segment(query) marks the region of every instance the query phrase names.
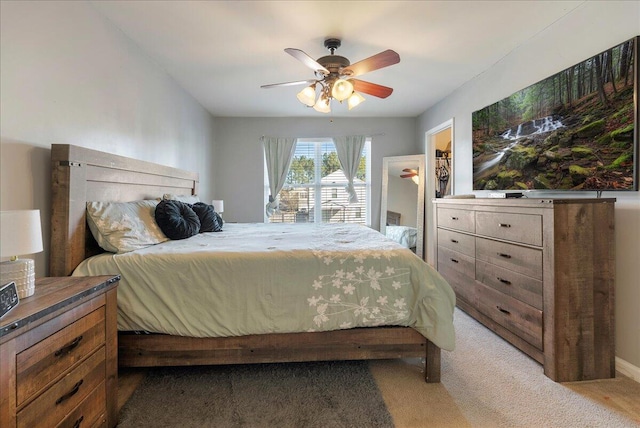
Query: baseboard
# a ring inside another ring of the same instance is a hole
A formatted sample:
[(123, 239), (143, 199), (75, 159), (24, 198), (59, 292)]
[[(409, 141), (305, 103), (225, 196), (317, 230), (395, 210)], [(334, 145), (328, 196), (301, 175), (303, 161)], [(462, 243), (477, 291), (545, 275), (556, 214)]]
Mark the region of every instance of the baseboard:
[(616, 370), (622, 374), (640, 383), (640, 367), (637, 367), (626, 361), (616, 356), (615, 360)]

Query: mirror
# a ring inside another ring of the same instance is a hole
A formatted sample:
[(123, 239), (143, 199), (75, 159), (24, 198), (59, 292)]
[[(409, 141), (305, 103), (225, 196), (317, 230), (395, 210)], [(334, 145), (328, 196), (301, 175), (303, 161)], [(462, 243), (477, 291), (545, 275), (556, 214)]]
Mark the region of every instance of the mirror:
[(424, 217), (425, 155), (410, 155), (406, 156), (383, 157), (383, 176), (381, 201), (380, 232), (415, 252), (419, 257), (423, 259)]

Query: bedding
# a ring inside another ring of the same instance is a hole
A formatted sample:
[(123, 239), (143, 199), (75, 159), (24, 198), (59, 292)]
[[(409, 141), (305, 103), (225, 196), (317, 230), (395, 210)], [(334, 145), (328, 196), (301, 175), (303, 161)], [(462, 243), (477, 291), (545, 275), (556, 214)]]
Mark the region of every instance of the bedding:
[(122, 277), (118, 290), (118, 329), (122, 331), (138, 330), (190, 337), (222, 337), (277, 333), (324, 331), (362, 327), (388, 325), (411, 326), (443, 350), (454, 349), (453, 310), (456, 298), (451, 288), (439, 274), (408, 249), (365, 226), (346, 224), (226, 224), (223, 232), (201, 233), (187, 239), (167, 242), (122, 254), (103, 253), (85, 260), (75, 269), (73, 276), (121, 273)]
[(159, 200), (139, 200), (130, 202), (106, 202), (94, 201), (86, 203), (87, 223), (98, 245), (106, 251), (114, 253), (123, 253), (143, 248), (167, 241), (169, 239), (162, 231), (156, 222), (154, 213)]
[(387, 225), (385, 228), (385, 233), (387, 237), (400, 244), (407, 248), (412, 248), (416, 247), (417, 239), (417, 228), (407, 226)]

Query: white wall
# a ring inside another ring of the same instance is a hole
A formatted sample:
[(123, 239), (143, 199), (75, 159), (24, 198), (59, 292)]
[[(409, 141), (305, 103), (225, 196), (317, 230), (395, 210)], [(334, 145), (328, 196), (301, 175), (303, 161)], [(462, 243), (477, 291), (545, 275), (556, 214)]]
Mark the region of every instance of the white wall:
[[(455, 121), (455, 167), (455, 190), (457, 194), (472, 193), (472, 153), (471, 116), (472, 112), (495, 102), (519, 90), (635, 36), (640, 35), (640, 1), (612, 1), (604, 2), (588, 1), (535, 36), (485, 72), (461, 87), (448, 97), (428, 110), (418, 118), (418, 134), (424, 148), (424, 135), (426, 131), (453, 117)], [(640, 192), (604, 192), (603, 197), (617, 197), (616, 212), (616, 356), (635, 367), (630, 369), (640, 382), (640, 256)], [(553, 194), (545, 193), (544, 196), (571, 197), (585, 196), (585, 193), (567, 194)], [(591, 192), (587, 197), (595, 197), (595, 192)]]
[(372, 136), (371, 152), (372, 162), (372, 227), (378, 230), (380, 222), (380, 200), (382, 177), (382, 157), (416, 154), (416, 125), (415, 118), (324, 118), (216, 118), (216, 146), (214, 154), (216, 160), (213, 186), (215, 197), (225, 201), (225, 220), (239, 222), (262, 222), (264, 210), (264, 154), (262, 145), (259, 140), (261, 136), (300, 137), (329, 137), (359, 134)]
[(52, 143), (72, 144), (200, 172), (201, 194), (207, 199), (211, 199), (210, 174), (212, 170), (215, 123), (213, 117), (116, 28), (99, 14), (88, 2), (2, 2), (0, 6), (0, 163), (1, 179), (0, 208), (4, 210), (25, 209), (41, 209), (45, 252), (35, 255), (37, 277), (45, 276), (48, 271), (50, 220), (50, 147)]

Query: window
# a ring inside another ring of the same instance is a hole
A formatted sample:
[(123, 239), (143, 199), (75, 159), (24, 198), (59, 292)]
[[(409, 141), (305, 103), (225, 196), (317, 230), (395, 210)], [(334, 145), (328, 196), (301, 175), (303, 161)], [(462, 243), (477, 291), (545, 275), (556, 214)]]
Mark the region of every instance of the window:
[[(370, 190), (371, 186), (370, 171), (370, 139), (366, 140), (354, 185), (359, 202), (352, 204), (348, 203), (347, 181), (341, 169), (333, 140), (327, 139), (298, 139), (286, 182), (279, 195), (279, 211), (265, 221), (275, 223), (324, 222), (344, 222), (370, 225)], [(269, 195), (268, 180), (265, 173), (265, 205)]]

